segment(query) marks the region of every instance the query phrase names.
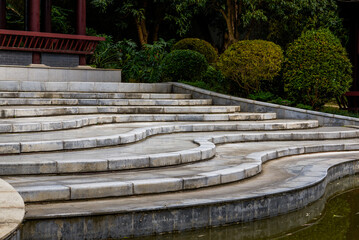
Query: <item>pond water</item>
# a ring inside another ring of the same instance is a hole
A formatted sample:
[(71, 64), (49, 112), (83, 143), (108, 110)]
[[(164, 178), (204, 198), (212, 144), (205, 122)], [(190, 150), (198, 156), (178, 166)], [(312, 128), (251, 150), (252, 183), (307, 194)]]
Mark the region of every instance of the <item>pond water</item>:
[(295, 212), (269, 219), (262, 220), (249, 223), (242, 223), (185, 232), (137, 238), (143, 240), (235, 240), (273, 239), (290, 240), (342, 240), (340, 239), (354, 240), (359, 239), (359, 175), (344, 178), (329, 184), (327, 187), (325, 195), (319, 200), (305, 208)]

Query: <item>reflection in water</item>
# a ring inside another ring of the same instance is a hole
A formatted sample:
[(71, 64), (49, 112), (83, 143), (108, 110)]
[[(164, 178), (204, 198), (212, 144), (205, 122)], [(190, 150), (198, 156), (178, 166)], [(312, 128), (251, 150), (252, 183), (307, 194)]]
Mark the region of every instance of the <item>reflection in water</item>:
[(335, 197), (329, 201), (324, 212), (322, 217), (318, 220), (308, 225), (308, 227), (303, 228), (291, 233), (289, 233), (285, 236), (277, 239), (295, 240), (304, 239), (309, 239), (324, 240), (333, 239), (337, 240), (344, 239), (359, 239), (359, 189), (355, 189)]
[(359, 175), (343, 178), (328, 185), (324, 196), (319, 200), (304, 209), (284, 215), (268, 219), (247, 223), (233, 224), (228, 226), (224, 226), (177, 233), (137, 238), (143, 240), (240, 240), (269, 239), (292, 240), (339, 240), (343, 239), (350, 240), (354, 240), (359, 239)]

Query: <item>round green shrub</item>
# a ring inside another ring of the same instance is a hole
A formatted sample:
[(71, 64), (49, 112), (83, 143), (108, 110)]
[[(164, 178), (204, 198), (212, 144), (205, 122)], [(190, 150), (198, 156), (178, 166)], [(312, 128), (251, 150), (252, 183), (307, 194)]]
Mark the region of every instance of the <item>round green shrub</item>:
[(217, 64), (218, 67), (222, 72), (226, 78), (238, 84), (240, 88), (237, 92), (238, 92), (244, 96), (248, 96), (251, 93), (260, 91), (261, 82), (266, 81), (271, 81), (279, 74), (283, 60), (283, 53), (280, 46), (277, 45), (272, 42), (261, 40), (243, 40), (245, 41), (240, 41), (233, 44), (221, 55)]
[(213, 63), (217, 61), (218, 57), (217, 51), (215, 49), (211, 44), (206, 41), (196, 38), (186, 38), (177, 42), (172, 48), (172, 50), (192, 50), (200, 53), (204, 55), (208, 63)]
[(162, 72), (164, 81), (195, 81), (200, 80), (203, 74), (207, 69), (209, 65), (204, 56), (197, 52), (190, 50), (175, 50), (166, 55), (163, 60), (162, 65)]
[(297, 104), (299, 103), (311, 106), (314, 109), (318, 109), (334, 97), (340, 96), (348, 90), (352, 81), (351, 72), (352, 66), (348, 58), (345, 50), (338, 39), (327, 29), (322, 29), (318, 30), (310, 30), (305, 32), (287, 48), (283, 76), (285, 84), (289, 97), (293, 99)]

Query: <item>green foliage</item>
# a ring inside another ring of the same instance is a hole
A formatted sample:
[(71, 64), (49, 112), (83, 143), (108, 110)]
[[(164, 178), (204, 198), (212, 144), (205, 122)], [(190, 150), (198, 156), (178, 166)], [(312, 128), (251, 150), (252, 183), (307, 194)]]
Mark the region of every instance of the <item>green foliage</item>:
[(339, 40), (327, 29), (311, 30), (303, 33), (297, 40), (290, 44), (287, 50), (284, 71), (285, 88), (287, 89), (289, 97), (297, 103), (301, 103), (310, 106), (314, 109), (318, 109), (334, 97), (340, 96), (348, 90), (352, 81), (351, 72), (351, 64), (348, 58), (345, 50), (341, 45)]
[(313, 107), (311, 106), (299, 103), (299, 104), (296, 105), (296, 108), (299, 108), (309, 110), (313, 110)]
[(145, 44), (144, 47), (138, 50), (137, 46), (133, 41), (129, 40), (124, 40), (119, 42), (120, 60), (119, 64), (123, 71), (123, 76), (125, 81), (146, 82), (152, 83), (160, 81), (161, 75), (161, 64), (163, 59), (166, 55), (172, 44), (172, 41), (167, 42), (162, 39), (159, 41), (152, 44)]
[(73, 10), (69, 9), (66, 9), (59, 6), (54, 5), (53, 4), (51, 13), (52, 21), (52, 28), (53, 32), (70, 34), (75, 32), (73, 27), (68, 18), (69, 18), (69, 15), (73, 13)]
[(203, 55), (197, 52), (190, 50), (175, 50), (170, 53), (164, 57), (162, 65), (163, 77), (164, 81), (195, 81), (200, 80), (202, 76), (209, 66), (208, 63)]
[(269, 0), (267, 3), (267, 15), (271, 16), (268, 20), (269, 34), (268, 38), (284, 47), (289, 43), (293, 41), (300, 36), (302, 32), (311, 29), (328, 28), (344, 41), (345, 41), (346, 35), (342, 25), (342, 20), (339, 18), (337, 8), (337, 0), (293, 0), (289, 1), (277, 0)]
[(221, 56), (217, 64), (219, 69), (220, 69), (226, 78), (238, 84), (242, 95), (247, 96), (251, 93), (260, 91), (261, 82), (266, 81), (271, 81), (279, 74), (283, 60), (283, 54), (281, 48), (277, 45), (271, 42), (260, 40), (246, 40), (244, 41), (240, 41), (230, 46)]
[(266, 92), (260, 91), (261, 92), (249, 94), (249, 98), (255, 100), (261, 101), (268, 102), (274, 99), (275, 97), (275, 95), (274, 94), (270, 92)]
[(292, 106), (293, 104), (293, 102), (287, 99), (283, 99), (282, 97), (278, 97), (273, 100), (268, 102), (275, 104), (283, 105), (288, 106)]
[(172, 44), (172, 41), (167, 42), (162, 39), (152, 45), (146, 44), (143, 48), (139, 48), (135, 42), (131, 40), (124, 40), (114, 43), (110, 36), (106, 36), (106, 41), (100, 43), (97, 48), (92, 58), (91, 63), (97, 67), (102, 68), (121, 68), (124, 82), (157, 82), (160, 80), (161, 72), (160, 66), (163, 58), (168, 52)]
[(218, 57), (217, 51), (215, 49), (211, 44), (203, 40), (196, 38), (186, 38), (177, 42), (172, 48), (172, 50), (177, 50), (186, 49), (195, 51), (200, 53), (204, 55), (209, 64), (217, 61)]
[(222, 73), (218, 70), (216, 70), (213, 66), (209, 66), (205, 72), (203, 74), (200, 80), (194, 82), (188, 81), (182, 82), (184, 83), (201, 88), (216, 92), (224, 93), (228, 93), (228, 85), (226, 80)]
[(112, 38), (111, 36), (101, 35), (101, 36), (106, 38), (106, 41), (103, 41), (99, 43), (91, 59), (91, 64), (99, 68), (120, 68), (119, 62), (120, 56), (119, 48), (118, 44), (114, 43)]
[(337, 108), (333, 107), (329, 107), (325, 106), (321, 109), (322, 112), (338, 115), (350, 116), (351, 117), (359, 118), (359, 113), (351, 112), (350, 112), (347, 110), (341, 110)]

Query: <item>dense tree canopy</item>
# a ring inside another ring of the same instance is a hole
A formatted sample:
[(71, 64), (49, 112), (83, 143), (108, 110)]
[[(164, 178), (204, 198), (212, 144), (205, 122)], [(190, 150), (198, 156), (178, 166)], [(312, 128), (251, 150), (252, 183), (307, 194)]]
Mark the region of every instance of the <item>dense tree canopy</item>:
[[(292, 0), (288, 1), (278, 0), (115, 0), (88, 0), (88, 27), (98, 34), (112, 35), (115, 40), (128, 39), (133, 39), (142, 45), (156, 41), (160, 38), (167, 40), (174, 38), (197, 37), (204, 39), (210, 42), (222, 51), (234, 42), (245, 39), (265, 39), (270, 40), (284, 47), (290, 42), (299, 37), (302, 31), (313, 28), (326, 27), (333, 31), (340, 39), (345, 40), (341, 19), (338, 16), (336, 0)], [(54, 32), (74, 33), (76, 2), (69, 0), (53, 0), (52, 24)], [(11, 27), (20, 30), (23, 26), (24, 0), (8, 0), (8, 20)]]

